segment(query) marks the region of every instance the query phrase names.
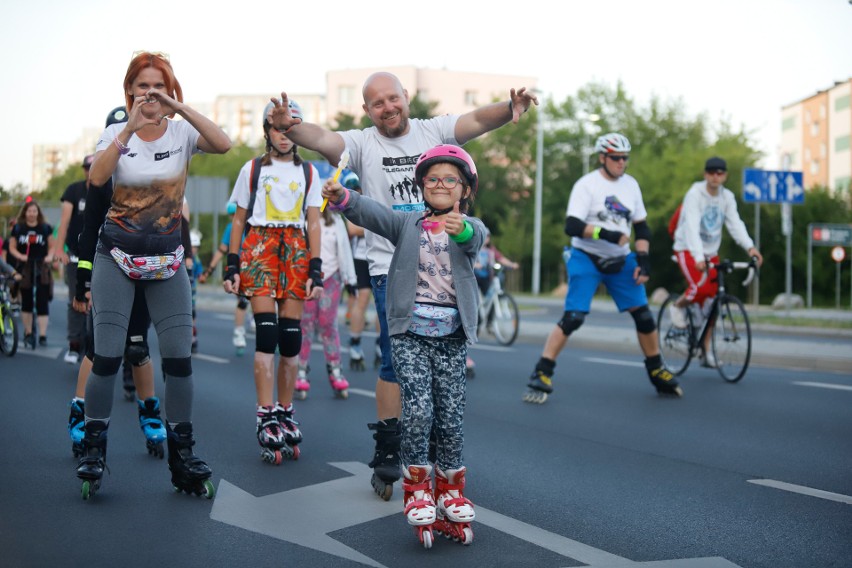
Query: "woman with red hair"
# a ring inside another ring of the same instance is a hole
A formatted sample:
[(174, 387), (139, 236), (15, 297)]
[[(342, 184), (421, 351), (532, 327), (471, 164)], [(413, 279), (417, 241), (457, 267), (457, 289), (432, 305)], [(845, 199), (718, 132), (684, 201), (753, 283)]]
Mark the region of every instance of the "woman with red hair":
[[(99, 486), (105, 464), (107, 430), (112, 406), (115, 379), (124, 353), (127, 324), (135, 295), (144, 294), (159, 342), (166, 389), (165, 407), (169, 466), (175, 489), (212, 497), (211, 469), (193, 453), (192, 402), (193, 389), (191, 355), (192, 328), (190, 283), (183, 262), (185, 252), (181, 242), (181, 218), (186, 178), (191, 158), (196, 153), (226, 153), (231, 145), (229, 138), (217, 125), (183, 102), (183, 94), (167, 56), (144, 51), (133, 56), (123, 82), (128, 112), (128, 122), (109, 125), (98, 140), (94, 161), (90, 169), (90, 184), (100, 187), (112, 177), (114, 190), (111, 206), (101, 230), (92, 269), (91, 287), (95, 342), (93, 369), (86, 387), (86, 411), (83, 453), (76, 475), (83, 480), (83, 498), (88, 498)], [(184, 120), (171, 120), (177, 114)]]

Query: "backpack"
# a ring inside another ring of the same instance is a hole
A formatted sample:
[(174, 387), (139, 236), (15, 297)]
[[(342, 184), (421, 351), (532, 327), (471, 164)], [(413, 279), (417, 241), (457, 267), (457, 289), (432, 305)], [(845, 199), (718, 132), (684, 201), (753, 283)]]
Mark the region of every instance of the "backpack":
[[(251, 216), (255, 202), (258, 188), (262, 157), (257, 157), (252, 160), (250, 182), (250, 198), (247, 210), (247, 215)], [(305, 215), (308, 193), (312, 184), (313, 169), (308, 161), (303, 161), (302, 165), (304, 177), (306, 181), (305, 197), (303, 200), (302, 213)], [(245, 225), (245, 234), (247, 235), (250, 228), (247, 222)]]
[(674, 236), (678, 225), (682, 207), (682, 202), (675, 210), (671, 217), (669, 221), (668, 228), (668, 232), (671, 238), (674, 240)]

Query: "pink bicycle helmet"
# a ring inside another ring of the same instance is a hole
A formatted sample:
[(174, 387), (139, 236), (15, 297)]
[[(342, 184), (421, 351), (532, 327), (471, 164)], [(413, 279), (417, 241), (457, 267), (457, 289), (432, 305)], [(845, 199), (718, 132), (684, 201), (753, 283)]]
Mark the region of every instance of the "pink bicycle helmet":
[(415, 170), (415, 183), (423, 191), (422, 180), (428, 170), (433, 164), (440, 163), (450, 163), (458, 167), (471, 189), (471, 200), (476, 193), (478, 186), (478, 178), (476, 166), (470, 155), (463, 149), (457, 146), (448, 144), (443, 144), (435, 146), (421, 155), (417, 162)]

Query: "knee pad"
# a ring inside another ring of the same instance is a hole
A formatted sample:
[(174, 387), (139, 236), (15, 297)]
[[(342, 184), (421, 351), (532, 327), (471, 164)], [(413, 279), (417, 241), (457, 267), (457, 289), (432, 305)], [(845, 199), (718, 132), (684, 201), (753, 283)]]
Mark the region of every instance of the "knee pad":
[(566, 336), (567, 337), (579, 328), (584, 323), (585, 313), (577, 311), (565, 311), (562, 318), (557, 324)]
[(245, 310), (249, 307), (249, 303), (248, 299), (242, 296), (239, 296), (238, 299), (237, 308), (241, 310)]
[(139, 367), (144, 365), (150, 361), (149, 352), (149, 348), (144, 336), (139, 335), (127, 336), (129, 337), (125, 348), (124, 355), (128, 362), (134, 366)]
[(94, 354), (92, 372), (97, 375), (107, 377), (115, 376), (118, 372), (122, 361), (122, 357), (104, 357)]
[(656, 330), (656, 325), (654, 317), (647, 305), (645, 305), (637, 309), (630, 312), (630, 313), (634, 320), (637, 332), (645, 334), (651, 333)]
[(278, 344), (279, 352), (282, 357), (293, 357), (299, 354), (302, 342), (302, 336), (300, 320), (285, 318), (281, 318), (278, 323)]
[(278, 338), (278, 334), (276, 322), (278, 317), (273, 313), (255, 313), (254, 318), (256, 326), (256, 351), (262, 353), (274, 354)]
[(191, 357), (186, 357), (184, 358), (162, 358), (162, 368), (164, 377), (188, 377), (192, 375)]

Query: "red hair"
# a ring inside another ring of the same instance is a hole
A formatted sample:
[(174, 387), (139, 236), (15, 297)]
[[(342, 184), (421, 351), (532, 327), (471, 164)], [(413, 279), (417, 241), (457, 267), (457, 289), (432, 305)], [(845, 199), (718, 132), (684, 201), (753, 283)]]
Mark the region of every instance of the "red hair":
[(166, 93), (172, 98), (179, 102), (183, 102), (182, 90), (180, 85), (168, 60), (161, 55), (149, 52), (144, 52), (135, 56), (131, 61), (128, 67), (124, 81), (124, 90), (126, 102), (126, 107), (129, 112), (132, 108), (134, 101), (134, 97), (131, 91), (133, 83), (143, 69), (151, 67), (161, 71), (164, 80)]

